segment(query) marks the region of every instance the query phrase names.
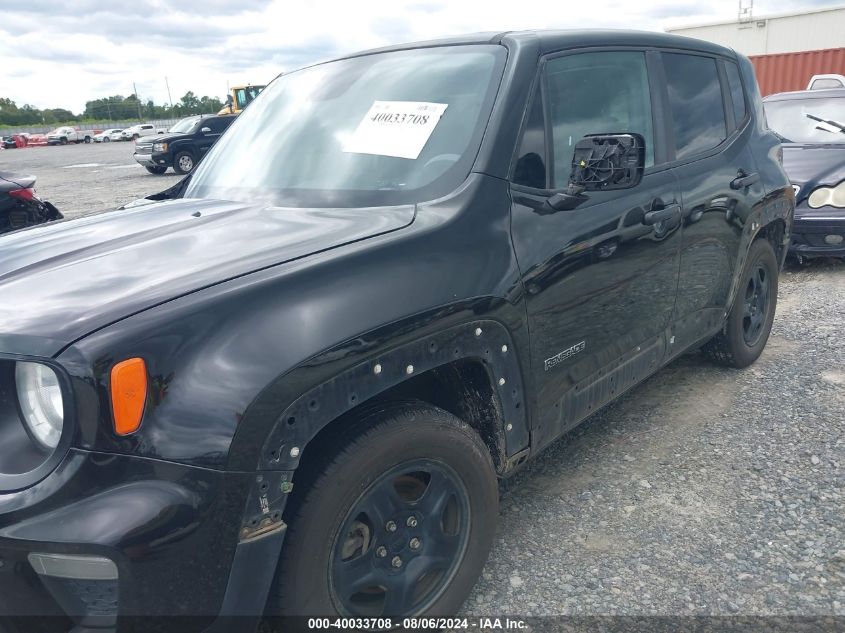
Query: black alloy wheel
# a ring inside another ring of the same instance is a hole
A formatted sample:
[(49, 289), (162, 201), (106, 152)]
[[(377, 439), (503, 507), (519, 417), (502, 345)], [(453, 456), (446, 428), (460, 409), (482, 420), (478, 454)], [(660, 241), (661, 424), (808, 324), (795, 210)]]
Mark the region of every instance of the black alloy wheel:
[(763, 331), (767, 315), (770, 286), (768, 278), (769, 273), (766, 267), (761, 263), (756, 264), (746, 285), (743, 307), (743, 317), (742, 326), (744, 342), (752, 348), (758, 342)]
[(331, 589), (336, 603), (345, 614), (365, 617), (386, 614), (409, 614), (426, 610), (440, 595), (447, 586), (466, 549), (470, 516), (468, 492), (453, 470), (442, 462), (425, 459), (407, 461), (383, 474), (356, 501), (347, 515), (332, 550)]
[(303, 453), (303, 460), (294, 477), (294, 492), (283, 515), (289, 526), (268, 605), (268, 614), (285, 616), (404, 617), (451, 615), (458, 611), (474, 585), (487, 558), (495, 533), (498, 516), (498, 486), (490, 452), (475, 430), (451, 413), (416, 400), (367, 405)]
[(737, 293), (722, 330), (702, 348), (703, 353), (711, 359), (722, 364), (740, 368), (746, 367), (753, 363), (762, 353), (770, 334), (776, 310), (779, 266), (773, 247), (767, 239), (759, 238), (752, 243), (744, 266), (740, 276)]

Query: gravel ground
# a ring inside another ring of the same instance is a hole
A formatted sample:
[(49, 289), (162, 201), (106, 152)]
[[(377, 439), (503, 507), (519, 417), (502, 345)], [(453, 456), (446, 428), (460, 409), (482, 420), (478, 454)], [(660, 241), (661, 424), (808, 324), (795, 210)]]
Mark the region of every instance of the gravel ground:
[(149, 173), (133, 160), (134, 142), (111, 142), (60, 146), (43, 146), (9, 150), (0, 150), (0, 169), (22, 174), (29, 174), (37, 177), (36, 190), (40, 197), (53, 203), (66, 217), (71, 218), (93, 212), (116, 208), (128, 202), (163, 190), (175, 184), (181, 177), (170, 170), (164, 175), (158, 176)]
[[(744, 372), (714, 366), (692, 353), (680, 359), (554, 445), (503, 486), (498, 539), (482, 577), (465, 606), (465, 614), (564, 615), (845, 615), (845, 344), (842, 324), (845, 313), (845, 263), (819, 260), (806, 268), (788, 268), (781, 276), (778, 312), (771, 339), (760, 361)], [(102, 144), (0, 151), (0, 168), (37, 175), (39, 193), (69, 217), (111, 208), (172, 186), (178, 175), (152, 176), (132, 160), (133, 143)]]
[(561, 440), (502, 486), (502, 506), (497, 543), (480, 580), (464, 609), (468, 615), (510, 614), (529, 615), (845, 615), (845, 342), (842, 323), (845, 312), (845, 264), (820, 261), (807, 268), (788, 268), (781, 276), (778, 310), (772, 336), (760, 361), (744, 371), (715, 367), (696, 354), (685, 355)]

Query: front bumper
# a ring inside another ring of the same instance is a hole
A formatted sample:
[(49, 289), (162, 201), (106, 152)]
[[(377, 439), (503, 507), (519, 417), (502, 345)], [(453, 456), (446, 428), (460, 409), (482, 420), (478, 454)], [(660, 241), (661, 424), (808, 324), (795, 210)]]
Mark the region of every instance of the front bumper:
[[(161, 630), (200, 631), (236, 626), (238, 630), (249, 630), (245, 619), (218, 616), (253, 616), (256, 622), (266, 600), (285, 532), (285, 524), (244, 539), (243, 519), (256, 474), (228, 473), (142, 458), (93, 453), (73, 449), (51, 475), (31, 488), (0, 496), (0, 617), (30, 619), (47, 615), (66, 620), (66, 631), (73, 624), (110, 630), (152, 630), (154, 623)], [(87, 577), (87, 572), (58, 573), (38, 564), (38, 557), (107, 562), (117, 577)]]
[(845, 210), (830, 207), (808, 210), (805, 202), (796, 209), (789, 253), (794, 256), (803, 258), (826, 257), (845, 257)]
[(136, 162), (146, 167), (163, 167), (167, 168), (172, 166), (169, 154), (154, 152), (149, 154), (136, 152), (133, 156)]

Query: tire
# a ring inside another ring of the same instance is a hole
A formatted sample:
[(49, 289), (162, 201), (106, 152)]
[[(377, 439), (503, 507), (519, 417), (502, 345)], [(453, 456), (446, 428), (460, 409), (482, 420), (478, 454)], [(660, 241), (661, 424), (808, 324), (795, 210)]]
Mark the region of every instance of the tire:
[(92, 142), (92, 138), (90, 136), (86, 136), (84, 139), (84, 143), (89, 144)]
[(195, 168), (195, 163), (193, 155), (189, 151), (184, 151), (176, 154), (173, 161), (173, 168), (176, 173), (182, 175), (190, 173)]
[(145, 166), (145, 168), (149, 173), (157, 175), (162, 175), (167, 171), (167, 167), (161, 166)]
[(133, 134), (132, 139), (133, 141), (137, 141), (140, 136), (139, 134)]
[[(473, 429), (451, 414), (427, 404), (411, 401), (373, 407), (337, 434), (332, 455), (319, 465), (310, 461), (295, 481), (298, 489), (288, 509), (289, 528), (268, 604), (269, 615), (391, 615), (452, 615), (460, 608), (479, 576), (493, 542), (498, 516), (498, 486), (488, 449)], [(407, 598), (410, 587), (416, 588), (416, 598)]]
[(60, 140), (60, 144), (63, 145), (67, 145), (68, 141), (68, 139), (64, 137), (63, 136)]
[(751, 365), (761, 354), (769, 337), (776, 310), (779, 268), (773, 248), (766, 239), (758, 239), (752, 243), (740, 280), (736, 298), (722, 331), (707, 343), (703, 348), (704, 355), (721, 364), (741, 368)]
[(107, 143), (111, 141), (111, 139), (107, 136), (102, 139), (102, 142)]

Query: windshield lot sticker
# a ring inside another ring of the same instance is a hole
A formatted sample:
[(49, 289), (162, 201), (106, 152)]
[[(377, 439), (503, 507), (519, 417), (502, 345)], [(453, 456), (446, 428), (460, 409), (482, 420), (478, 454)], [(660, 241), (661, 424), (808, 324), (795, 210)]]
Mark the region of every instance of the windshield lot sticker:
[(418, 102), (390, 101), (375, 101), (353, 134), (344, 145), (343, 152), (370, 154), (412, 159), (417, 159), (449, 104)]

